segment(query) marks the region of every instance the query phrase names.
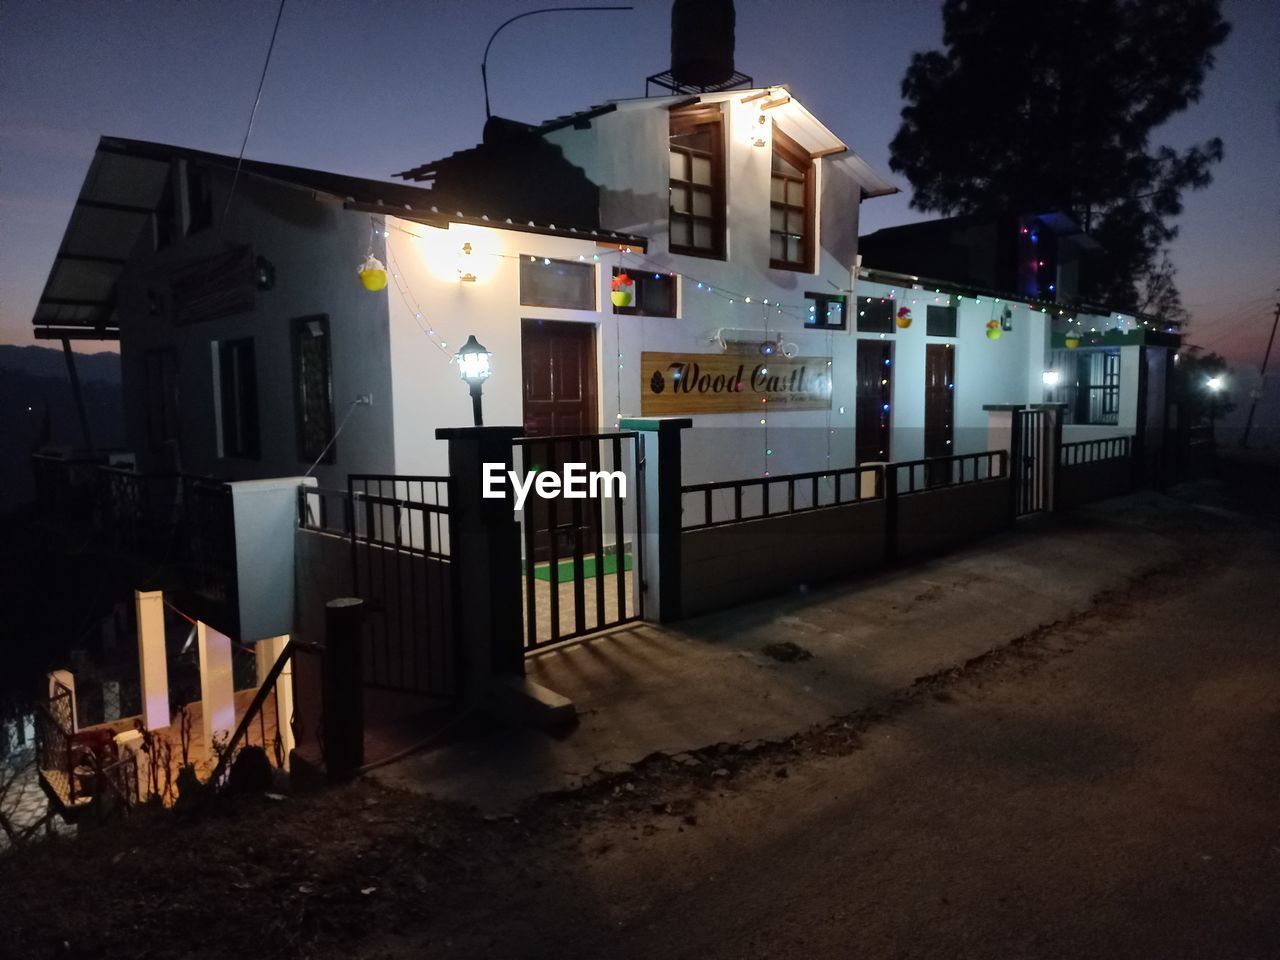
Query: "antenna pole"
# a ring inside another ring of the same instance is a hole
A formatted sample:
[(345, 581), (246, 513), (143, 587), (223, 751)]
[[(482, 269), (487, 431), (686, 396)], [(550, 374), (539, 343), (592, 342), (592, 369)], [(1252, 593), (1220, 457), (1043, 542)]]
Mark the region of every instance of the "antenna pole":
[(487, 81), (487, 59), (489, 51), (497, 35), (508, 25), (523, 18), (545, 13), (568, 12), (631, 11), (634, 6), (593, 6), (577, 6), (544, 8), (526, 12), (510, 18), (497, 27), (491, 35), (486, 45), (482, 59), (481, 69), (486, 113), (486, 121), (491, 117), (490, 102)]

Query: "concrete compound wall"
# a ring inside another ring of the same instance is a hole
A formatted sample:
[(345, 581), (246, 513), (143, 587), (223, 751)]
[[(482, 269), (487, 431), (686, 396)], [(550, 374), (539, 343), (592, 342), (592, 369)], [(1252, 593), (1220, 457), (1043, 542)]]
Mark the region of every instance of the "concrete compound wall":
[[(884, 499), (685, 531), (681, 533), (683, 613), (687, 616), (725, 608), (807, 585), (851, 577), (886, 566), (891, 509)], [(909, 559), (939, 552), (999, 531), (1010, 525), (1010, 480), (996, 479), (923, 491), (896, 497), (896, 559)]]
[(897, 558), (907, 559), (944, 551), (1010, 526), (1010, 479), (995, 479), (899, 496), (897, 500)]
[(1056, 510), (1069, 509), (1085, 503), (1122, 495), (1132, 491), (1134, 476), (1133, 459), (1130, 455), (1061, 466), (1058, 476), (1054, 499), (1054, 505)]
[(682, 605), (686, 616), (739, 604), (771, 594), (787, 592), (798, 586), (842, 578), (873, 569), (884, 561), (885, 502), (878, 500), (683, 532), (681, 536), (682, 564)]

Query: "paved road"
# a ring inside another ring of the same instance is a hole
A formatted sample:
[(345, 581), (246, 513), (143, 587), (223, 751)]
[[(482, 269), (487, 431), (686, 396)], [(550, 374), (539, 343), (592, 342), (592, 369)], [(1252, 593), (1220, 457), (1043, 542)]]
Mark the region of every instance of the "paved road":
[(1280, 572), (1275, 536), (1254, 524), (1211, 519), (1197, 537), (1185, 577), (1151, 579), (1121, 591), (1091, 614), (1039, 636), (1000, 662), (978, 670), (864, 731), (859, 750), (790, 761), (784, 778), (770, 761), (696, 800), (696, 826), (671, 816), (608, 819), (545, 850), (495, 886), (486, 902), (397, 942), (407, 955), (650, 958), (1234, 958), (1280, 958)]

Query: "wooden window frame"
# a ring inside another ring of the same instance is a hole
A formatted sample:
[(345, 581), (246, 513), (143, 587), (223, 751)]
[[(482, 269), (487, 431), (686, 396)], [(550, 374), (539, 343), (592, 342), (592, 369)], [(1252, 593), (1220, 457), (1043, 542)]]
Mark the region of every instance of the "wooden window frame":
[[(727, 179), (724, 117), (719, 106), (699, 106), (693, 108), (670, 111), (668, 150), (668, 250), (672, 254), (722, 260), (726, 260), (727, 210)], [(676, 180), (670, 176), (670, 154), (677, 151), (692, 158), (696, 153), (687, 148), (673, 146), (669, 138), (696, 132), (706, 127), (711, 133), (711, 150), (707, 158), (710, 162), (711, 184), (707, 187), (688, 180)], [(712, 247), (699, 247), (687, 244), (678, 244), (671, 240), (671, 226), (676, 217), (688, 218), (690, 239), (694, 236), (693, 226), (696, 220), (711, 220)], [(692, 212), (692, 200), (689, 213), (677, 212), (671, 206), (670, 189), (677, 186), (690, 191), (690, 195), (696, 192), (709, 193), (711, 198), (711, 217), (701, 217)]]
[[(770, 161), (770, 268), (795, 272), (814, 273), (816, 266), (816, 165), (811, 154), (779, 129), (775, 123), (772, 133), (773, 142)], [(793, 205), (773, 200), (773, 183), (780, 178), (785, 182), (795, 182), (797, 178), (773, 171), (773, 156), (780, 156), (794, 167), (803, 171), (803, 210), (804, 234), (802, 240), (802, 261), (780, 260), (772, 256), (772, 236), (790, 237), (795, 235), (782, 231), (775, 231), (772, 227), (772, 210), (779, 209), (785, 211), (798, 209)]]

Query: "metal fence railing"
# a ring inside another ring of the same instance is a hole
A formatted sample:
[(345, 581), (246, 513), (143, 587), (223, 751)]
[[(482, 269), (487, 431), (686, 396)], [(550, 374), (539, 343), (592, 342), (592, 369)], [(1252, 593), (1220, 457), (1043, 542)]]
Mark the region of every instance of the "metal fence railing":
[(1008, 476), (1008, 453), (1002, 450), (980, 452), (891, 463), (884, 465), (890, 489), (896, 496), (909, 495), (944, 486), (956, 486), (994, 479), (1001, 479)]
[(108, 792), (127, 808), (137, 805), (139, 799), (137, 758), (130, 750), (120, 755), (111, 730), (105, 727), (77, 732), (74, 727), (74, 692), (57, 682), (48, 701), (37, 705), (35, 713), (36, 754), (38, 773), (67, 811), (84, 805)]
[(1133, 438), (1129, 436), (1123, 436), (1062, 443), (1060, 449), (1060, 462), (1064, 467), (1078, 464), (1125, 457), (1131, 455)]
[(450, 533), (449, 477), (434, 476), (353, 475), (348, 478), (346, 533), (350, 538), (352, 582), (355, 595), (365, 600), (370, 611), (369, 642), (366, 647), (366, 683), (391, 689), (443, 696), (455, 694), (458, 682), (458, 659), (454, 622), (454, 596)]
[(681, 487), (682, 501), (682, 530), (693, 530), (774, 516), (779, 516), (878, 499), (884, 496), (883, 470), (879, 464), (841, 469), (685, 485)]

